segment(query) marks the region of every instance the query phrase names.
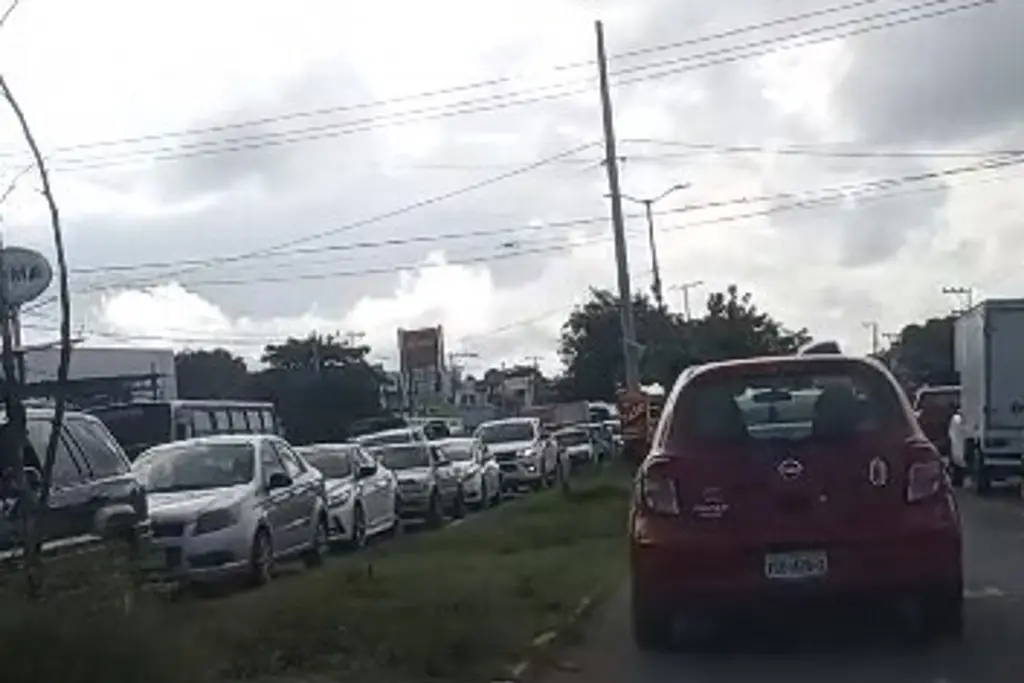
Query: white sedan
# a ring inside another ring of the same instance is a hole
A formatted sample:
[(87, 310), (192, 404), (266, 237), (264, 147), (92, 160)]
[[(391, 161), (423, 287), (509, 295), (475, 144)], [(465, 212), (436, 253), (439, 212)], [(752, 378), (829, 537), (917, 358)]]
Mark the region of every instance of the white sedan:
[(367, 453), (358, 444), (316, 444), (298, 449), (308, 462), (323, 474), (328, 501), (329, 533), (332, 542), (343, 542), (353, 548), (363, 547), (368, 539), (379, 534), (389, 534), (397, 531), (400, 523), (396, 508), (397, 484), (395, 474)]
[(133, 464), (133, 472), (146, 488), (155, 545), (166, 557), (165, 569), (170, 578), (201, 583), (247, 574), (254, 583), (264, 583), (272, 577), (275, 562), (302, 557), (310, 566), (321, 563), (327, 546), (327, 516), (323, 477), (279, 437), (272, 435), (238, 435), (213, 436), (174, 442), (148, 449)]
[(485, 445), (479, 439), (468, 437), (460, 437), (440, 440), (431, 443), (437, 446), (451, 463), (462, 484), (462, 488), (466, 503), (482, 508), (497, 504), (502, 500), (502, 485), (500, 468), (494, 458), (490, 456)]

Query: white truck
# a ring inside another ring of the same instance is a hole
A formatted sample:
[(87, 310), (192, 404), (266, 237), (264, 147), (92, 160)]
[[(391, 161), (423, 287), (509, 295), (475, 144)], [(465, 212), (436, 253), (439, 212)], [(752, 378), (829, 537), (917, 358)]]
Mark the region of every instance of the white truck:
[(953, 418), (950, 431), (951, 441), (951, 467), (960, 470), (953, 475), (970, 474), (978, 494), (987, 494), (993, 481), (1020, 475), (1024, 449), (1024, 324), (1024, 299), (992, 299), (981, 302), (960, 316), (954, 323), (954, 365), (960, 376), (961, 395), (959, 415)]

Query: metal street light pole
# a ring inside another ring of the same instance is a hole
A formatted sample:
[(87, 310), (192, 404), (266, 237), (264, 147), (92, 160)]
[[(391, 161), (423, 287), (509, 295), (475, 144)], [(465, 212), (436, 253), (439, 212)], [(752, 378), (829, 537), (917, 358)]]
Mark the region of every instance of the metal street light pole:
[(697, 280), (675, 285), (669, 288), (674, 291), (680, 291), (682, 294), (682, 299), (684, 318), (688, 323), (691, 319), (691, 313), (689, 295), (690, 290), (704, 285), (704, 281), (700, 280)]
[(677, 191), (688, 188), (691, 183), (677, 183), (656, 196), (648, 198), (637, 198), (625, 194), (621, 194), (622, 199), (644, 206), (648, 229), (648, 237), (652, 269), (652, 292), (655, 302), (659, 309), (664, 308), (663, 293), (655, 239), (653, 213), (653, 205)]

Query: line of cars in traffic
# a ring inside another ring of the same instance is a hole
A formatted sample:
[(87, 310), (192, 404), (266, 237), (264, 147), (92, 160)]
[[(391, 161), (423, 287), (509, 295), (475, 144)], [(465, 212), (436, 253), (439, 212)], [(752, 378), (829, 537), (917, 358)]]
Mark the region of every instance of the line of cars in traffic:
[[(346, 443), (294, 447), (276, 433), (223, 433), (170, 441), (141, 450), (132, 462), (100, 418), (84, 413), (68, 412), (64, 421), (54, 466), (49, 508), (40, 530), (46, 546), (86, 544), (102, 538), (126, 538), (148, 549), (146, 566), (156, 579), (205, 583), (243, 576), (256, 585), (270, 580), (278, 563), (300, 559), (310, 566), (319, 565), (333, 546), (361, 547), (374, 537), (396, 534), (407, 520), (421, 520), (429, 527), (441, 526), (447, 518), (461, 518), (469, 508), (483, 509), (500, 503), (512, 489), (541, 489), (569, 476), (574, 467), (599, 460), (614, 452), (609, 430), (583, 425), (552, 431), (535, 418), (514, 418), (482, 424), (472, 436), (430, 433), (421, 425), (366, 434)], [(28, 437), (35, 453), (44, 453), (53, 411), (36, 409), (28, 411)], [(0, 554), (17, 546), (17, 513), (6, 504), (0, 519)]]

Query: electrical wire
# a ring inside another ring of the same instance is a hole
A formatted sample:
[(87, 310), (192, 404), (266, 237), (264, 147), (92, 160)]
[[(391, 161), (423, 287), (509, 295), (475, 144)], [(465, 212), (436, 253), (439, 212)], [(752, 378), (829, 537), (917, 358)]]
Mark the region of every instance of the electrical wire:
[[(862, 191), (941, 178), (945, 176), (1003, 167), (1005, 161), (996, 159), (978, 162), (973, 164), (897, 176), (893, 176), (820, 188), (738, 197), (687, 204), (681, 207), (651, 212), (653, 217), (661, 217), (704, 210), (771, 201), (790, 200), (811, 195), (846, 195)], [(608, 223), (611, 219), (606, 215), (519, 225), (511, 228), (507, 227), (435, 234), (302, 248), (265, 254), (261, 258), (302, 256), (327, 252), (339, 252), (454, 241), (484, 237), (509, 237), (521, 231), (542, 231), (554, 228), (571, 228)], [(220, 265), (236, 261), (219, 260), (214, 258), (156, 261), (133, 264), (113, 264), (73, 269), (73, 273), (86, 275), (199, 265)], [(625, 215), (626, 220), (638, 220), (645, 217), (644, 212)]]
[[(270, 133), (263, 133), (222, 140), (198, 141), (176, 146), (136, 151), (118, 156), (81, 157), (65, 160), (56, 170), (85, 171), (132, 163), (170, 161), (325, 139), (387, 127), (424, 122), (536, 103), (589, 93), (592, 87), (569, 89), (578, 82), (564, 82), (523, 91), (504, 93), (437, 106), (398, 112), (393, 114)], [(909, 13), (917, 9), (947, 4), (954, 0), (931, 0), (919, 4), (772, 38), (621, 70), (612, 76), (618, 78), (615, 85), (621, 86), (663, 78), (685, 72), (762, 56), (784, 50), (789, 50), (940, 17), (994, 3), (996, 0), (980, 0), (847, 31), (801, 41), (797, 40), (840, 28)], [(515, 98), (532, 93), (546, 93), (520, 99)], [(681, 62), (696, 62), (682, 66), (671, 66)], [(630, 78), (619, 78), (623, 75), (641, 73)], [(673, 67), (660, 71), (656, 69), (665, 66)]]
[[(502, 85), (517, 80), (512, 76), (500, 76), (416, 93), (358, 103), (336, 105), (255, 118), (243, 121), (184, 129), (60, 146), (53, 149), (56, 153), (79, 150), (109, 147), (168, 139), (178, 137), (187, 137), (328, 115), (383, 107), (423, 99), (428, 99)], [(609, 58), (611, 62), (701, 44), (832, 14), (839, 13), (878, 3), (882, 0), (857, 0), (841, 4), (738, 27), (715, 33), (615, 54)], [(590, 59), (554, 65), (549, 70), (556, 72), (596, 66), (596, 60)]]
[[(987, 170), (994, 170), (1024, 164), (1023, 158), (1000, 162), (988, 162), (939, 171), (909, 175), (901, 178), (883, 178), (858, 185), (843, 186), (817, 192), (822, 196), (806, 197), (806, 193), (782, 193), (766, 197), (759, 201), (787, 199), (791, 201), (748, 212), (714, 217), (673, 226), (658, 228), (661, 233), (702, 226), (732, 223), (794, 210), (813, 209), (850, 201), (871, 202), (912, 194), (948, 190), (947, 184), (885, 192), (903, 185)], [(519, 257), (569, 251), (611, 241), (611, 235), (600, 235), (567, 243), (563, 241), (557, 243), (495, 253), (491, 252), (465, 258), (448, 260), (443, 263), (420, 263), (349, 270), (294, 274), (285, 276), (264, 276), (256, 278), (226, 278), (185, 282), (190, 287), (250, 286), (256, 284), (283, 284), (334, 279), (366, 277), (375, 275), (422, 271), (440, 267), (474, 265), (497, 262)], [(82, 290), (79, 294), (118, 287), (108, 284)], [(642, 236), (643, 230), (628, 231), (632, 236)], [(147, 285), (156, 285), (159, 281), (149, 281)]]

